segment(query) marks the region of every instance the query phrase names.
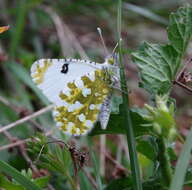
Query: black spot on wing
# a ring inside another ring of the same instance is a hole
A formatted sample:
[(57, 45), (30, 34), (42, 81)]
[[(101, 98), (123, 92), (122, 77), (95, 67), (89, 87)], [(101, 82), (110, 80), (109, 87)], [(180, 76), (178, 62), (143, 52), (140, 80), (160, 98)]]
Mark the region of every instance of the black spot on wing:
[(63, 65), (61, 71), (61, 73), (67, 74), (69, 67), (68, 69), (68, 65), (70, 64), (66, 63), (64, 64)]

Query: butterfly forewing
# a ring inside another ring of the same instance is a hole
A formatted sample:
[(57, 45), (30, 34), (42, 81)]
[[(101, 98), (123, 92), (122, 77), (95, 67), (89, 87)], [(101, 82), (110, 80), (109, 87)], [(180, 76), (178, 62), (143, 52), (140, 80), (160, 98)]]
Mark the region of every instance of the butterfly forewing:
[[(84, 75), (92, 71), (96, 70), (97, 66), (99, 67), (100, 65), (95, 63), (91, 63), (87, 61), (82, 60), (68, 59), (42, 59), (37, 61), (32, 65), (31, 70), (31, 75), (33, 79), (33, 80), (48, 98), (50, 101), (57, 104), (59, 100), (58, 95), (61, 91), (65, 91), (65, 92), (69, 91), (69, 89), (67, 85), (67, 83), (74, 80), (74, 79)], [(67, 73), (62, 73), (63, 65), (67, 65), (68, 69)]]
[(55, 104), (55, 108), (53, 113), (55, 121), (57, 122), (57, 126), (63, 129), (65, 133), (69, 134), (78, 135), (85, 134), (92, 129), (93, 125), (97, 121), (100, 109), (104, 101), (107, 97), (110, 91), (109, 87), (105, 80), (106, 73), (102, 68), (102, 64), (91, 63), (83, 60), (79, 60), (63, 59), (43, 59), (36, 62), (32, 65), (31, 71), (31, 75), (34, 81), (37, 85), (49, 99), (49, 100)]

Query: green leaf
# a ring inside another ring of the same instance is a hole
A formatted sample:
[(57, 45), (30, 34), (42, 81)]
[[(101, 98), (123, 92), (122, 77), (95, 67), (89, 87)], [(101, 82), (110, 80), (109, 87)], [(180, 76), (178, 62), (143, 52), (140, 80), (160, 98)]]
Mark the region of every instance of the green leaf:
[(132, 53), (134, 63), (136, 63), (139, 68), (140, 72), (141, 82), (141, 87), (145, 89), (149, 92), (155, 94), (166, 94), (168, 93), (170, 89), (172, 84), (172, 80), (173, 80), (177, 71), (176, 70), (176, 62), (178, 55), (178, 54), (171, 45), (164, 45), (152, 44), (145, 42), (144, 42), (138, 51), (134, 53)]
[(25, 177), (18, 171), (16, 169), (9, 165), (5, 162), (0, 160), (0, 171), (5, 173), (6, 175), (10, 176), (16, 181), (19, 183), (28, 190), (40, 190), (42, 189), (35, 184)]
[(86, 177), (85, 173), (80, 170), (79, 172), (80, 182), (80, 189), (84, 190), (88, 190), (92, 189), (92, 187), (89, 180), (87, 180), (87, 175)]
[(157, 157), (157, 146), (155, 141), (156, 141), (154, 137), (149, 137), (151, 136), (147, 137), (144, 139), (138, 139), (137, 142), (137, 151), (141, 153), (147, 157), (149, 159), (153, 161), (155, 161)]
[(182, 190), (183, 188), (182, 189), (184, 182), (185, 176), (187, 171), (187, 167), (191, 158), (192, 142), (192, 129), (191, 129), (189, 134), (188, 135), (185, 143), (179, 157), (176, 167), (174, 175), (172, 179), (172, 182), (169, 190)]
[[(126, 130), (124, 126), (123, 116), (122, 114), (123, 110), (122, 109), (122, 105), (120, 105), (120, 113), (118, 114), (111, 114), (109, 122), (107, 127), (105, 130), (101, 129), (99, 122), (96, 125), (89, 135), (91, 136), (105, 134), (126, 134)], [(144, 120), (142, 116), (139, 112), (141, 112), (141, 110), (137, 109), (131, 109), (130, 112), (133, 124), (134, 135), (137, 136), (146, 135), (144, 134), (149, 134), (151, 130), (151, 126), (147, 125), (150, 124), (145, 120)]]
[(133, 58), (133, 62), (139, 67), (141, 82), (141, 87), (145, 89), (150, 93), (155, 94), (167, 94), (171, 91), (172, 82), (175, 78), (175, 76), (180, 66), (182, 57), (183, 57), (192, 34), (192, 8), (188, 5), (181, 8), (175, 13), (171, 13), (170, 20), (168, 28), (168, 36), (170, 43), (164, 45), (152, 44), (144, 42), (141, 46), (139, 50), (133, 53), (132, 54)]
[(111, 109), (111, 113), (118, 114), (120, 112), (119, 107), (121, 103), (122, 105), (122, 97), (121, 96), (113, 95), (112, 98)]
[(186, 49), (192, 34), (192, 7), (189, 5), (187, 5), (184, 7), (179, 8), (177, 12), (170, 15), (170, 17), (168, 29), (168, 37), (172, 45), (178, 53), (182, 54), (184, 53)]
[(126, 177), (118, 179), (116, 179), (111, 181), (107, 187), (106, 186), (105, 190), (116, 190), (120, 189), (122, 190), (127, 189), (127, 188), (132, 186), (133, 184), (132, 185), (132, 180), (130, 178)]
[(34, 180), (34, 183), (40, 187), (43, 188), (47, 187), (50, 177), (51, 176), (42, 176), (44, 177), (40, 177)]
[[(5, 177), (2, 175), (0, 175), (0, 187), (8, 190), (25, 190), (27, 189), (22, 186), (23, 185), (17, 184), (15, 183), (10, 181)], [(45, 177), (41, 177), (34, 180), (34, 183), (40, 187), (45, 188), (47, 185), (49, 181), (49, 176), (43, 176)]]
[(7, 178), (2, 175), (0, 175), (0, 188), (3, 188), (9, 190), (25, 190), (25, 188), (20, 185), (16, 184), (13, 183), (6, 179)]
[[(125, 178), (121, 178), (113, 180), (109, 183), (105, 189), (106, 190), (133, 190), (133, 186), (131, 178), (127, 177), (123, 177)], [(149, 180), (148, 180), (144, 182), (143, 181), (142, 187), (143, 185), (143, 190), (165, 190), (157, 179), (151, 179)]]

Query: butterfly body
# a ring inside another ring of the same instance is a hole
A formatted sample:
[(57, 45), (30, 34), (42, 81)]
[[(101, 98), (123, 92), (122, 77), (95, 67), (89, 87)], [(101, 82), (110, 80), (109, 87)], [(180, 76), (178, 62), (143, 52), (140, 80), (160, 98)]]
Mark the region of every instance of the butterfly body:
[(118, 70), (118, 66), (114, 65), (112, 61), (108, 59), (102, 64), (83, 60), (69, 59), (41, 59), (33, 64), (31, 68), (31, 75), (33, 80), (36, 84), (43, 92), (47, 96), (49, 100), (55, 104), (55, 107), (53, 112), (53, 116), (56, 122), (56, 125), (63, 130), (66, 134), (73, 135), (83, 135), (90, 131), (93, 127), (96, 121), (100, 120), (102, 128), (106, 128), (108, 121), (110, 113), (110, 105), (112, 90), (110, 86), (114, 81), (111, 73), (114, 69)]

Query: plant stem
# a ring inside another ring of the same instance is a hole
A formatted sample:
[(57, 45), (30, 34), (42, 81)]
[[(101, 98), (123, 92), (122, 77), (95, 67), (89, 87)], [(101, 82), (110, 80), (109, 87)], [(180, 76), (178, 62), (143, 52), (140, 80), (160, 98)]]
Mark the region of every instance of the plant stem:
[[(128, 94), (126, 93), (122, 93), (123, 101), (123, 106), (124, 122), (127, 133), (127, 139), (129, 152), (130, 158), (131, 169), (132, 173), (134, 190), (142, 190), (142, 186), (141, 182), (139, 166), (136, 149), (136, 144), (134, 135), (133, 131), (133, 127), (129, 109), (129, 101)], [(126, 83), (125, 71), (124, 66), (122, 62), (122, 56), (121, 37), (121, 13), (122, 1), (120, 0), (118, 2), (118, 18), (117, 20), (118, 24), (118, 28), (119, 48), (119, 60), (120, 70), (121, 86), (122, 92), (128, 92), (127, 86), (125, 85)]]
[(167, 152), (165, 141), (163, 137), (159, 137), (157, 140), (158, 147), (159, 149), (158, 158), (162, 172), (162, 174), (163, 180), (167, 188), (168, 186), (169, 188), (170, 182), (171, 184), (172, 174), (172, 170), (171, 168), (169, 156)]

